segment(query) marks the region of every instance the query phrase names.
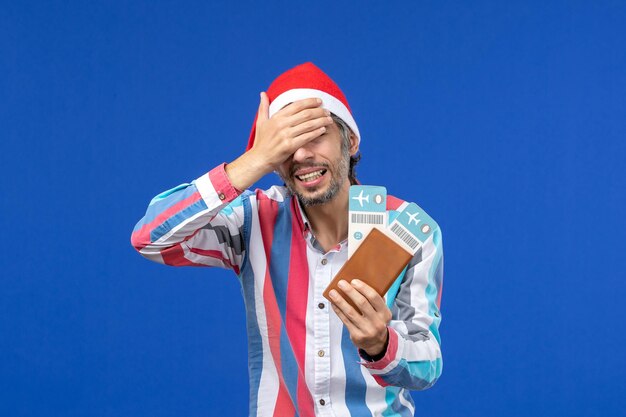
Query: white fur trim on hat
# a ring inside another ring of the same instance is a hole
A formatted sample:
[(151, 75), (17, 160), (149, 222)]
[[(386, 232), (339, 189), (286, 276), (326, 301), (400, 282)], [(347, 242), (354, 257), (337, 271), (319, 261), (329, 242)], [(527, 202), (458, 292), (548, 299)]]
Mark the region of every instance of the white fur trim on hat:
[(349, 126), (360, 143), (360, 134), (356, 123), (347, 107), (339, 100), (333, 96), (323, 91), (315, 89), (291, 89), (281, 94), (273, 100), (269, 107), (269, 117), (271, 117), (281, 109), (288, 104), (295, 101), (308, 98), (320, 98), (322, 101), (322, 107), (328, 110), (343, 120)]

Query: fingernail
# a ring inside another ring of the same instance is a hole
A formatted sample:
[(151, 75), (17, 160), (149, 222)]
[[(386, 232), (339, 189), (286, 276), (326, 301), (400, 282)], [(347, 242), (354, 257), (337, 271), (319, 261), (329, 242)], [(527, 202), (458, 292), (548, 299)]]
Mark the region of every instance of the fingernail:
[(357, 279), (354, 279), (350, 282), (354, 285), (360, 285), (361, 283), (361, 281)]
[(326, 115), (330, 115), (330, 111), (326, 109), (325, 108), (325, 113)]
[(346, 281), (342, 280), (341, 279), (338, 283), (338, 286), (343, 289), (345, 289), (348, 285)]
[(316, 102), (318, 103), (316, 104), (321, 104), (322, 102), (322, 100), (318, 98), (317, 98)]
[(333, 289), (329, 293), (330, 297), (334, 299), (337, 298), (337, 291)]

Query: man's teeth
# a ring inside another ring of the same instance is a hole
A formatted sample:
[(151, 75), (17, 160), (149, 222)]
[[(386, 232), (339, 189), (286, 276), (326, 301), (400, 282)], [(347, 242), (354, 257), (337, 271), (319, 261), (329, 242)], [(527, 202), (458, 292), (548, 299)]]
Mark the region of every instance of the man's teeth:
[(315, 171), (310, 173), (298, 176), (296, 177), (299, 179), (306, 182), (309, 181), (316, 179), (322, 176), (325, 171), (326, 170), (318, 170), (320, 171)]

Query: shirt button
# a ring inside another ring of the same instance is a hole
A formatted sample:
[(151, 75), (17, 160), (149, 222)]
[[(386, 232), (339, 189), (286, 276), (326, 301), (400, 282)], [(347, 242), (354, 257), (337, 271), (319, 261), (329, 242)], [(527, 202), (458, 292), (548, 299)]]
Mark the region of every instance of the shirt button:
[(325, 401), (324, 399), (320, 399), (319, 401), (320, 405), (324, 406), (326, 402)]
[(322, 350), (320, 350), (319, 349), (318, 354), (319, 357), (323, 357), (325, 354), (326, 353)]
[(221, 191), (218, 195), (218, 196), (220, 200), (224, 200), (225, 198), (225, 196)]
[(327, 262), (327, 258), (326, 260), (325, 258), (321, 260), (322, 265), (326, 265), (328, 261)]
[(324, 309), (325, 305), (324, 303), (319, 303), (318, 306), (319, 309)]

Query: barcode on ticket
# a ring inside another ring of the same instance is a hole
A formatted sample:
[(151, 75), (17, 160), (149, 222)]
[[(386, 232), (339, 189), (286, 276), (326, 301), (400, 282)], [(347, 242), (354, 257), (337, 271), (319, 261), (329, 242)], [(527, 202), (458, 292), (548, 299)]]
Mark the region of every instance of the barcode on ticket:
[(377, 214), (355, 213), (351, 213), (351, 222), (355, 224), (375, 224), (382, 225), (384, 221), (384, 214)]
[(404, 242), (413, 250), (416, 248), (419, 243), (419, 241), (414, 238), (405, 228), (398, 223), (394, 222), (390, 230), (396, 235)]

